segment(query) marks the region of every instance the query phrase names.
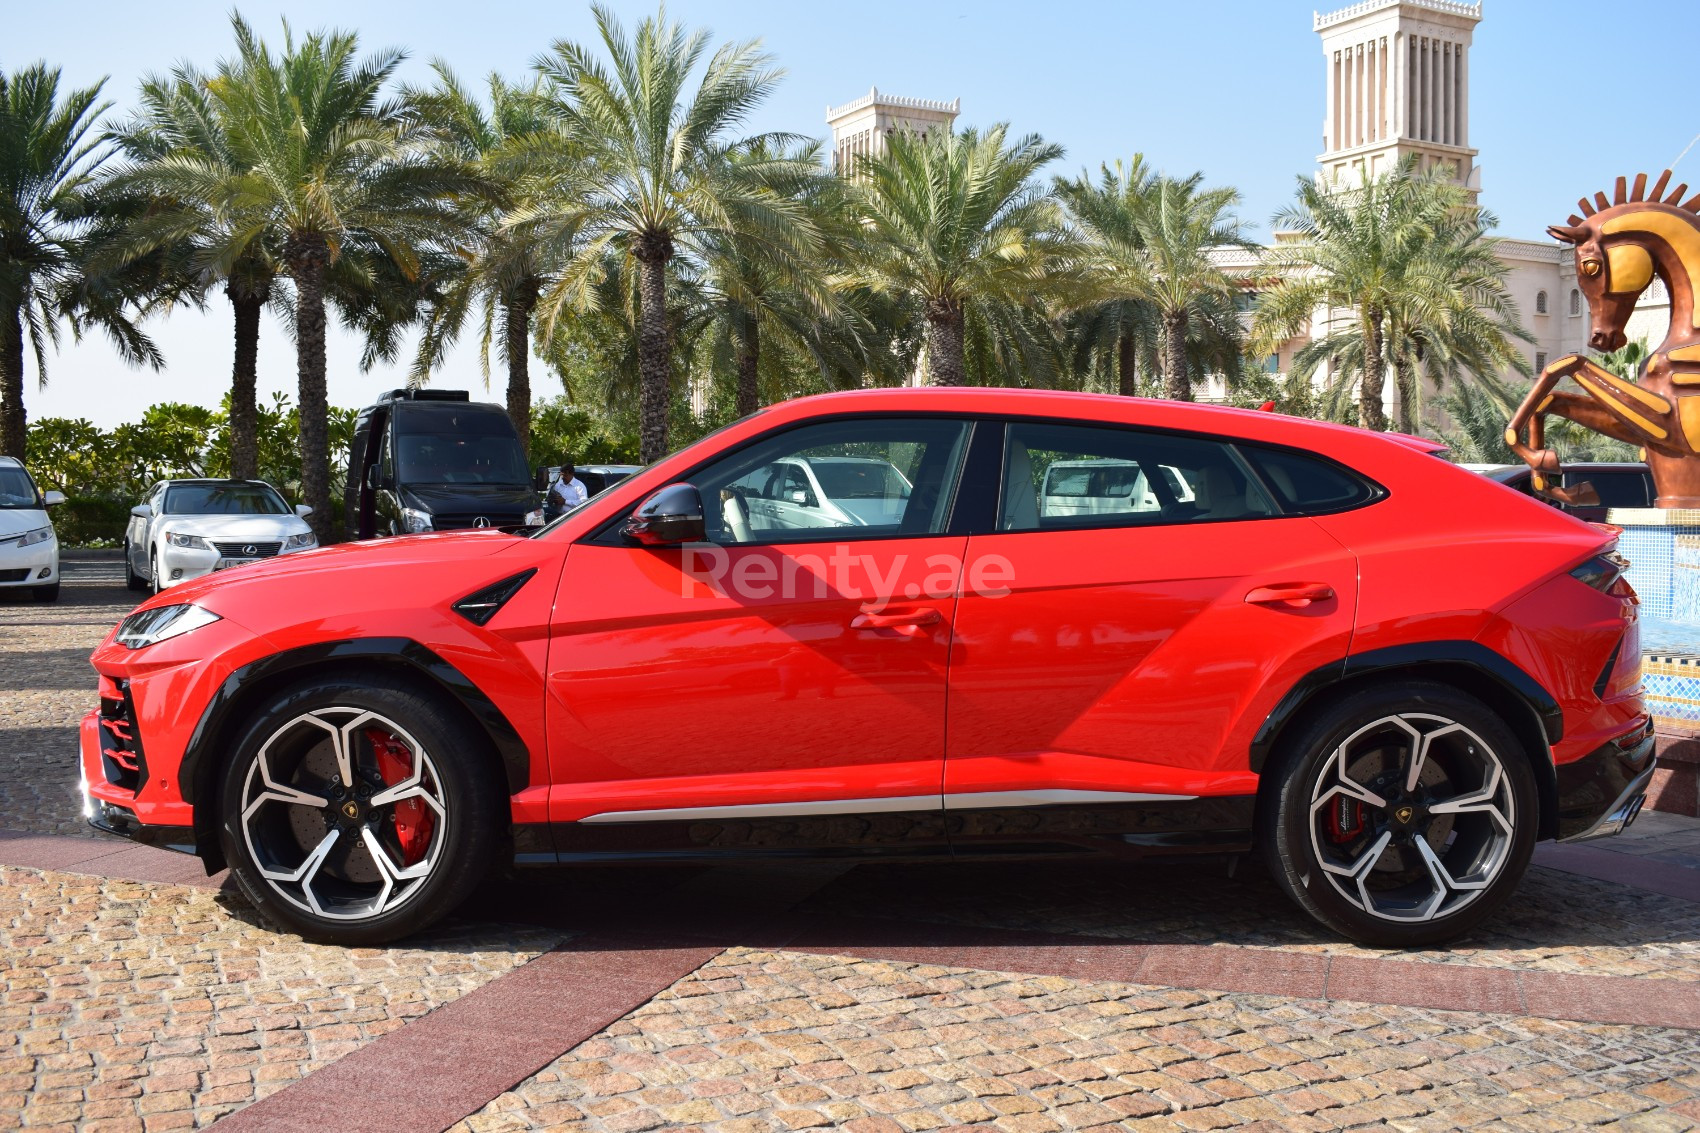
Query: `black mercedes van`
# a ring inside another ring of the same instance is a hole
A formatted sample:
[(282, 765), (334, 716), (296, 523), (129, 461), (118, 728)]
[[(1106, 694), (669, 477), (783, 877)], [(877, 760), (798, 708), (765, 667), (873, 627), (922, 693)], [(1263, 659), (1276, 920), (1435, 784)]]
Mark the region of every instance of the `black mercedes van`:
[(542, 524), (542, 513), (519, 438), (505, 410), (498, 405), (471, 402), (467, 390), (393, 390), (359, 413), (351, 449), (346, 495), (346, 521), (350, 537), (361, 539), (418, 532), (488, 527), (517, 528)]

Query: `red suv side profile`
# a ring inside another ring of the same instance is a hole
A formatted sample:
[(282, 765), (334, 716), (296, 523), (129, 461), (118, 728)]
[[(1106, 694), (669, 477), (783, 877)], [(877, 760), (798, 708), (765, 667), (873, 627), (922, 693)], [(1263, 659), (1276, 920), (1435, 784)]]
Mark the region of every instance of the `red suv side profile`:
[(1330, 930), (1376, 945), (1419, 945), (1457, 936), (1489, 915), (1519, 883), (1536, 841), (1614, 834), (1635, 817), (1653, 769), (1651, 722), (1641, 700), (1637, 607), (1610, 534), (1381, 434), (1269, 414), (1117, 397), (1017, 390), (905, 389), (834, 394), (785, 403), (744, 419), (644, 470), (528, 536), (476, 530), (335, 546), (190, 582), (143, 604), (94, 652), (101, 706), (82, 722), (81, 762), (91, 822), (100, 829), (199, 854), (210, 873), (228, 864), (252, 901), (278, 924), (315, 940), (366, 944), (400, 937), (446, 914), (498, 863), (540, 864), (864, 854), (888, 859), (1261, 852), (1292, 899)]

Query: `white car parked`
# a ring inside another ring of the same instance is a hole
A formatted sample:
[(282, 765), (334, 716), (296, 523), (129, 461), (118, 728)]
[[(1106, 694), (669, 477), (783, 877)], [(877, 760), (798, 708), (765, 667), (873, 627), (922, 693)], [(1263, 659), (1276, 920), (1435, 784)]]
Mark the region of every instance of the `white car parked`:
[(312, 510), (304, 504), (291, 509), (280, 494), (264, 481), (197, 479), (160, 481), (150, 492), (146, 502), (133, 508), (125, 540), (126, 582), (133, 590), (151, 588), (154, 592), (211, 572), (317, 547), (316, 539), (304, 518)]
[(46, 509), (64, 503), (66, 497), (59, 491), (40, 492), (22, 463), (13, 457), (0, 456), (0, 591), (30, 590), (33, 598), (39, 601), (57, 600), (60, 587), (58, 541)]
[[(757, 469), (734, 484), (742, 510), (748, 511), (747, 528), (756, 532), (835, 527), (894, 526), (901, 522), (912, 487), (899, 469), (886, 460), (867, 457), (807, 456), (784, 458)], [(729, 514), (727, 520), (734, 533), (744, 521), (742, 515)]]

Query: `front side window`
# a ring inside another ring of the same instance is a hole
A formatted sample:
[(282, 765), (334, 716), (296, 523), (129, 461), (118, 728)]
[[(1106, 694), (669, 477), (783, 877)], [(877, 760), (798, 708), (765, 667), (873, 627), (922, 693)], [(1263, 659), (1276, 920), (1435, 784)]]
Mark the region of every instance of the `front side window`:
[(268, 486), (260, 484), (185, 484), (169, 486), (165, 492), (163, 512), (170, 515), (289, 514), (290, 510), (281, 497)]
[(1276, 516), (1276, 506), (1230, 445), (1209, 439), (1125, 429), (1038, 423), (1013, 423), (1007, 427), (1005, 465), (998, 530), (1017, 531), (1200, 522)]
[(969, 430), (966, 421), (947, 419), (855, 418), (806, 426), (763, 439), (717, 461), (690, 478), (702, 496), (709, 540), (723, 544), (795, 542), (941, 534), (947, 526), (949, 507)]
[(33, 509), (39, 507), (39, 500), (33, 482), (25, 469), (13, 466), (0, 467), (0, 509)]

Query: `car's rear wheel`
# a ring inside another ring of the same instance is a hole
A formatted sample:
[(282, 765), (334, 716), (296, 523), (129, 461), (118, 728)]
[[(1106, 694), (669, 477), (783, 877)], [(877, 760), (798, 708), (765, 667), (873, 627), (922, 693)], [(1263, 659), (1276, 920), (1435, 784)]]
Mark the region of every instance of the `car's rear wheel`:
[(1427, 945), (1457, 937), (1483, 921), (1511, 895), (1527, 867), (1536, 837), (1538, 804), (1533, 772), (1515, 735), (1487, 706), (1447, 685), (1411, 682), (1349, 694), (1303, 723), (1266, 774), (1272, 776), (1260, 802), (1259, 840), (1278, 882), (1302, 908), (1321, 923), (1357, 941), (1389, 948)]
[(382, 679), (357, 684), (324, 678), (290, 688), (267, 704), (242, 737), (226, 773), (222, 793), (222, 840), (225, 854), (244, 892), (269, 919), (311, 940), (354, 945), (381, 943), (414, 932), (452, 911), (489, 871), (501, 840), (503, 795), (483, 738), (455, 714), (442, 709), (406, 682)]

